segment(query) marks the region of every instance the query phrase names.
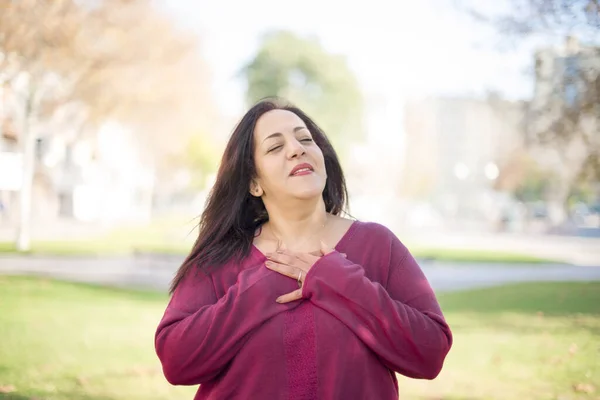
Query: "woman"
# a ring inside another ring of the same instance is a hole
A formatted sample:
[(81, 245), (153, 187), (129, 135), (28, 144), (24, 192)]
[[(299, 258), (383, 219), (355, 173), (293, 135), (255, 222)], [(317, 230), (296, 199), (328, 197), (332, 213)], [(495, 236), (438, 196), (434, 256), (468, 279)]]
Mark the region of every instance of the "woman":
[(430, 285), (408, 250), (391, 231), (379, 224), (348, 220), (340, 216), (346, 204), (347, 194), (343, 174), (334, 149), (318, 126), (298, 108), (268, 100), (260, 102), (249, 110), (235, 129), (224, 153), (218, 175), (200, 222), (200, 233), (192, 251), (178, 271), (171, 288), (172, 297), (156, 333), (155, 346), (167, 380), (176, 385), (201, 385), (194, 399), (398, 399), (398, 388), (395, 372), (414, 378), (433, 379), (439, 374), (453, 339)]

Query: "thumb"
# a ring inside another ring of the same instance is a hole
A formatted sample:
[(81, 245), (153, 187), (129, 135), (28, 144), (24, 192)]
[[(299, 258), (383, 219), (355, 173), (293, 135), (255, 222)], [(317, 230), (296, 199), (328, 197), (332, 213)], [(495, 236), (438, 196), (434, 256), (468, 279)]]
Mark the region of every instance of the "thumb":
[(321, 240), (321, 253), (324, 255), (326, 255), (334, 251), (334, 249), (330, 247), (325, 243)]

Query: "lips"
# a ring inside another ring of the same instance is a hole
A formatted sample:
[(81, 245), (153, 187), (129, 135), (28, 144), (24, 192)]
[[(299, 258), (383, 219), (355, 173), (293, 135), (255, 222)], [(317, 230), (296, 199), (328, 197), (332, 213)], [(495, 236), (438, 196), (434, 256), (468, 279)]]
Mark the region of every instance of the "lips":
[(314, 171), (314, 169), (312, 165), (307, 163), (303, 163), (295, 166), (290, 173), (290, 176), (292, 176), (300, 174)]

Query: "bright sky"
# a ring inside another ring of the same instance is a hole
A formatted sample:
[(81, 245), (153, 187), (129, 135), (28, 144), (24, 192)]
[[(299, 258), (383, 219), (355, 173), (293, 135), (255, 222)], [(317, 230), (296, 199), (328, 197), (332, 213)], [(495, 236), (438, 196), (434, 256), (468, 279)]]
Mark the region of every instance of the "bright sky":
[(510, 99), (528, 97), (531, 90), (531, 81), (526, 74), (532, 56), (523, 51), (501, 52), (493, 49), (499, 39), (452, 7), (453, 0), (386, 1), (374, 0), (353, 3), (336, 0), (304, 0), (300, 3), (270, 0), (221, 0), (217, 1), (197, 0), (166, 0), (168, 9), (183, 26), (197, 32), (203, 43), (203, 53), (212, 68), (214, 76), (214, 92), (223, 111), (236, 116), (243, 108), (244, 85), (235, 74), (256, 53), (261, 33), (278, 28), (284, 28), (303, 34), (317, 36), (328, 51), (346, 55), (351, 68), (355, 71), (364, 92), (368, 98), (384, 98), (388, 104), (394, 104), (408, 97), (423, 95), (480, 95), (489, 89), (498, 90)]

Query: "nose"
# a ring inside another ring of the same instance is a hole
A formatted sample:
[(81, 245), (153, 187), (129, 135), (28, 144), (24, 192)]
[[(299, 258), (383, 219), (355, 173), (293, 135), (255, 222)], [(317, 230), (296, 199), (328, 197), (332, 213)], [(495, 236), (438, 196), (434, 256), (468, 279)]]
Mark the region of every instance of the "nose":
[(295, 139), (290, 142), (288, 153), (288, 158), (293, 159), (293, 158), (297, 158), (305, 154), (307, 152), (302, 144), (302, 143)]

